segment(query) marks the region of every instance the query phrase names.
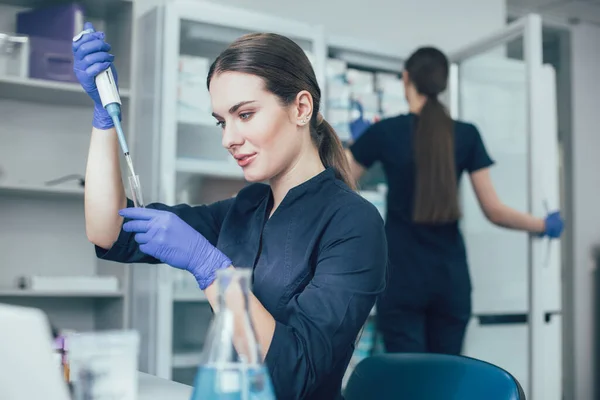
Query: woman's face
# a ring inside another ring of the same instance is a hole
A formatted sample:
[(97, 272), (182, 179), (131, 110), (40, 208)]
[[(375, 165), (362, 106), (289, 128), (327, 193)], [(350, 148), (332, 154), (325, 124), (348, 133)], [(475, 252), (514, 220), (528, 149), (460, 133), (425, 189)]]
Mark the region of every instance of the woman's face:
[(299, 156), (302, 145), (303, 136), (299, 131), (297, 111), (295, 106), (283, 107), (276, 96), (265, 90), (262, 78), (248, 74), (236, 72), (225, 72), (215, 75), (211, 80), (209, 89), (214, 116), (222, 130), (222, 143), (243, 170), (245, 179), (250, 182), (266, 181), (285, 172)]

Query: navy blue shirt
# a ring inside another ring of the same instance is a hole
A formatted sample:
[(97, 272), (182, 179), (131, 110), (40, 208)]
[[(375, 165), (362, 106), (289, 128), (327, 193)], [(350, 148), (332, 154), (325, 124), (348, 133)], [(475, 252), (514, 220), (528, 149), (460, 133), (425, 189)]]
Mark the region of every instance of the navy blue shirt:
[[(171, 207), (156, 202), (146, 207), (171, 211), (188, 223), (231, 259), (235, 267), (253, 268), (253, 293), (276, 320), (276, 327), (266, 359), (278, 400), (295, 399), (336, 399), (341, 397), (341, 381), (353, 352), (355, 340), (378, 296), (384, 290), (387, 261), (387, 245), (383, 221), (375, 207), (337, 178), (332, 168), (327, 170), (290, 190), (272, 216), (268, 218), (273, 202), (270, 186), (263, 184), (252, 184), (240, 191), (236, 197), (208, 205), (199, 206), (179, 205)], [(109, 251), (97, 248), (97, 255), (105, 259), (126, 263), (159, 263), (159, 261), (140, 252), (132, 234), (121, 231), (119, 238)]]
[[(429, 261), (432, 257), (447, 260), (466, 261), (466, 252), (458, 222), (432, 225), (414, 223), (412, 220), (415, 191), (415, 168), (413, 144), (413, 137), (418, 119), (417, 115), (410, 113), (382, 120), (372, 125), (349, 147), (355, 160), (364, 167), (369, 168), (376, 162), (381, 162), (388, 184), (386, 225), (390, 254), (391, 265), (416, 264)], [(459, 121), (454, 122), (455, 157), (457, 180), (458, 185), (464, 171), (471, 173), (490, 166), (494, 163), (487, 152), (480, 134), (474, 125)]]

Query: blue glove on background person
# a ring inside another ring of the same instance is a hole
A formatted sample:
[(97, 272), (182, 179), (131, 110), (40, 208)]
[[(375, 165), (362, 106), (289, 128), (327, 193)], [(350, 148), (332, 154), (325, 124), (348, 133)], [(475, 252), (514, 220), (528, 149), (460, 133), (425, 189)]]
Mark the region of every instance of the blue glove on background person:
[(215, 279), (217, 270), (226, 268), (232, 265), (231, 260), (214, 246), (203, 236), (197, 231), (172, 212), (161, 210), (134, 207), (120, 210), (119, 214), (129, 220), (123, 224), (123, 231), (135, 233), (135, 241), (140, 244), (139, 249), (144, 253), (153, 257), (170, 266), (188, 271), (193, 274), (199, 285), (200, 289), (205, 290)]
[[(115, 79), (115, 83), (118, 84), (118, 79), (116, 70), (113, 65), (114, 55), (108, 53), (112, 47), (104, 41), (105, 36), (103, 32), (95, 32), (76, 36), (73, 40), (72, 48), (74, 61), (73, 68), (75, 74), (82, 87), (94, 102), (94, 114), (92, 124), (95, 128), (106, 130), (114, 126), (112, 119), (102, 105), (99, 93), (95, 83), (95, 77), (101, 72), (111, 67)], [(92, 24), (88, 22), (84, 26), (84, 30), (90, 29), (94, 29)]]
[(545, 230), (541, 235), (542, 237), (547, 236), (550, 238), (559, 238), (561, 235), (564, 228), (564, 222), (560, 215), (559, 210), (554, 212), (550, 213), (546, 216), (545, 221)]
[(358, 118), (350, 123), (350, 131), (352, 139), (355, 141), (364, 133), (371, 124), (371, 122), (364, 119), (364, 112), (362, 104), (356, 100), (352, 100), (351, 104), (351, 108), (358, 110), (359, 114)]

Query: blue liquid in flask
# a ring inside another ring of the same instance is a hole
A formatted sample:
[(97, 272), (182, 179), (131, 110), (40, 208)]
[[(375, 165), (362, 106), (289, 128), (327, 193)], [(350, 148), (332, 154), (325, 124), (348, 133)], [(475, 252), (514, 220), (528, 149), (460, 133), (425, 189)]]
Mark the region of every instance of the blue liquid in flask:
[(233, 363), (229, 365), (221, 365), (218, 367), (207, 365), (202, 365), (198, 368), (191, 400), (275, 400), (274, 391), (268, 373), (268, 371), (264, 365), (250, 366), (245, 367), (237, 363)]

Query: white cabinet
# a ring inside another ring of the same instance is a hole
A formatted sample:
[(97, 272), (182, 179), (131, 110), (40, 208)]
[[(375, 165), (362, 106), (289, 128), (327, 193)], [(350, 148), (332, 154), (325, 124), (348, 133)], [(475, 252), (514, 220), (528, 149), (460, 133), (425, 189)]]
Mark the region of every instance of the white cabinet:
[[(93, 247), (86, 239), (83, 204), (83, 178), (92, 125), (93, 103), (78, 83), (32, 78), (27, 70), (24, 74), (9, 74), (10, 70), (0, 68), (0, 115), (0, 302), (40, 308), (48, 315), (51, 323), (59, 329), (84, 331), (123, 328), (128, 326), (129, 282), (129, 269), (125, 266), (96, 260)], [(131, 110), (130, 81), (129, 77), (133, 3), (124, 1), (112, 2), (109, 6), (102, 2), (82, 0), (85, 18), (93, 22), (97, 30), (104, 31), (118, 62), (124, 121), (129, 120)], [(16, 31), (17, 14), (41, 3), (24, 0), (0, 0), (0, 32), (12, 34)], [(78, 288), (66, 282), (60, 283), (56, 281), (42, 290), (18, 288), (19, 277), (36, 275), (42, 277), (82, 277)], [(110, 290), (100, 290), (106, 276), (118, 284)], [(59, 55), (64, 61), (70, 58), (71, 39), (65, 41), (67, 52)], [(0, 45), (0, 63), (4, 62), (5, 49)], [(58, 2), (43, 2), (46, 7)], [(119, 17), (105, 18), (110, 13)]]

